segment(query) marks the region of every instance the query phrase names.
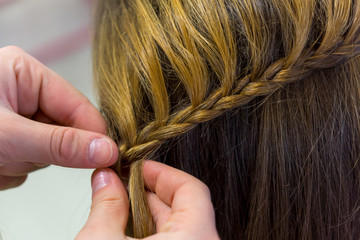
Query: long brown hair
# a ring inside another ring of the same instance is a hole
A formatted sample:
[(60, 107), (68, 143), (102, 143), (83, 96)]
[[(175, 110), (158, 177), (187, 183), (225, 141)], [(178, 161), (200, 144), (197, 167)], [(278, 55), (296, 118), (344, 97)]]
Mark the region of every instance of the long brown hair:
[(132, 213), (127, 232), (136, 237), (144, 237), (153, 233), (154, 229), (147, 203), (141, 169), (142, 161), (147, 158), (158, 160), (188, 172), (205, 182), (210, 189), (216, 214), (217, 228), (222, 239), (360, 239), (360, 167), (358, 163), (360, 154), (360, 1), (353, 0), (111, 0), (98, 1), (94, 42), (94, 74), (99, 94), (101, 109), (108, 123), (108, 133), (118, 143), (120, 155), (118, 163), (114, 168), (124, 181), (128, 181)]

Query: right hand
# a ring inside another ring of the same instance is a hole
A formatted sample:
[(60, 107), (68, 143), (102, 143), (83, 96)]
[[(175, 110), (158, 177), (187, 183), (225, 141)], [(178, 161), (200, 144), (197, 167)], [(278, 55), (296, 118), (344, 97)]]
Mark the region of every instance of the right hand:
[[(152, 191), (148, 195), (149, 204), (157, 229), (157, 233), (144, 239), (149, 240), (181, 240), (185, 239), (200, 240), (218, 240), (219, 236), (216, 230), (214, 210), (211, 201), (210, 193), (206, 185), (194, 177), (181, 171), (160, 163), (152, 161), (146, 161), (143, 170), (145, 184)], [(93, 198), (91, 210), (88, 221), (75, 240), (106, 240), (121, 240), (132, 239), (125, 235), (124, 231), (127, 224), (129, 207), (127, 193), (122, 183), (115, 173), (109, 169), (95, 170), (92, 178)]]

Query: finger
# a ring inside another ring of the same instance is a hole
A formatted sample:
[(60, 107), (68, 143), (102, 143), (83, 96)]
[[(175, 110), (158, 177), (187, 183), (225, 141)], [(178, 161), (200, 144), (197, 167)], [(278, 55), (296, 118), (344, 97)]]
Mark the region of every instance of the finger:
[(166, 204), (173, 207), (173, 200), (175, 199), (175, 195), (184, 191), (188, 191), (196, 195), (190, 195), (186, 194), (186, 198), (181, 197), (181, 199), (188, 200), (196, 199), (200, 197), (201, 199), (203, 198), (210, 199), (210, 194), (207, 187), (201, 181), (190, 175), (186, 173), (179, 170), (158, 162), (152, 161), (145, 161), (143, 168), (144, 179), (147, 187), (152, 191)]
[(147, 187), (155, 193), (161, 201), (171, 207), (171, 215), (165, 224), (159, 227), (161, 232), (176, 230), (179, 225), (183, 228), (204, 228), (215, 229), (214, 213), (210, 195), (208, 188), (201, 181), (186, 173), (176, 169), (160, 163), (152, 161), (146, 161), (143, 168), (144, 179)]
[(120, 180), (112, 170), (108, 169), (103, 169), (94, 171), (92, 178), (92, 185), (93, 193), (91, 211), (87, 222), (77, 237), (78, 240), (83, 239), (89, 240), (94, 239), (124, 239), (125, 237), (124, 233), (128, 218), (129, 204), (126, 190)]
[(171, 212), (171, 208), (159, 199), (159, 198), (156, 194), (151, 192), (147, 192), (147, 198), (150, 210), (157, 229), (157, 232), (160, 232), (160, 228), (167, 222), (170, 216)]
[(69, 126), (86, 130), (93, 131), (105, 134), (106, 128), (105, 121), (97, 109), (90, 103), (88, 99), (73, 87), (65, 80), (32, 57), (17, 47), (6, 47), (0, 49), (0, 76), (8, 76), (4, 84), (8, 84), (8, 86), (1, 86), (10, 90), (7, 94), (7, 98), (14, 111), (24, 116), (30, 117), (40, 109), (47, 117), (60, 124), (65, 126)]
[(11, 188), (13, 188), (19, 186), (24, 183), (27, 177), (27, 174), (26, 176), (16, 177), (0, 176), (0, 190), (5, 190)]
[(0, 167), (0, 175), (12, 177), (19, 177), (27, 175), (29, 173), (37, 170), (41, 168), (31, 163), (8, 163)]
[(117, 146), (111, 139), (99, 133), (90, 132), (73, 128), (63, 127), (50, 125), (37, 122), (27, 119), (9, 111), (10, 112), (2, 114), (3, 118), (0, 122), (0, 142), (4, 144), (0, 144), (0, 162), (4, 163), (13, 162), (33, 162), (47, 164), (53, 164), (66, 167), (71, 167), (92, 168), (109, 166), (115, 163), (118, 155)]
[(47, 167), (51, 164), (43, 163), (34, 162), (33, 164), (32, 162), (32, 164), (40, 169), (43, 168)]
[(33, 120), (39, 122), (48, 124), (57, 125), (56, 122), (55, 122), (43, 113), (41, 111), (37, 111), (31, 118)]

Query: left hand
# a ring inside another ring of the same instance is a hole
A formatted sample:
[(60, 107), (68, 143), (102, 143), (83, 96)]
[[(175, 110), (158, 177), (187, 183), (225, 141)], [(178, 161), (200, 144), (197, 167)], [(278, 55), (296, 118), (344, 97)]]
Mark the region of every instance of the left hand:
[(118, 153), (116, 144), (106, 136), (106, 126), (105, 121), (97, 109), (92, 105), (88, 99), (73, 87), (65, 80), (32, 57), (17, 47), (0, 48), (0, 190), (17, 186), (24, 182), (28, 173), (46, 165), (51, 164), (67, 167), (89, 168), (106, 167), (111, 165), (116, 161)]

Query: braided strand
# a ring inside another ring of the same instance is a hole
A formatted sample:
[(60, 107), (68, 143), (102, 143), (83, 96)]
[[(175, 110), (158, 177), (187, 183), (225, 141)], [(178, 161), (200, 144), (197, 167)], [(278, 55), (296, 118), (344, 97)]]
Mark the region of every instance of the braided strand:
[(142, 159), (151, 155), (164, 141), (181, 135), (193, 129), (197, 124), (211, 120), (219, 116), (228, 110), (246, 105), (248, 103), (255, 98), (261, 96), (265, 96), (273, 93), (287, 84), (303, 79), (313, 72), (318, 69), (330, 68), (350, 60), (360, 55), (360, 41), (356, 38), (356, 43), (338, 47), (329, 54), (321, 52), (309, 57), (299, 65), (294, 65), (287, 69), (281, 69), (285, 61), (284, 59), (279, 60), (270, 65), (261, 78), (254, 82), (249, 82), (250, 76), (246, 76), (238, 81), (237, 85), (233, 90), (231, 95), (221, 97), (223, 91), (219, 90), (215, 92), (196, 108), (190, 106), (179, 112), (169, 120), (167, 124), (159, 127), (156, 124), (150, 125), (139, 133), (138, 144), (127, 149), (122, 144), (119, 149), (122, 153), (122, 157), (126, 159)]

